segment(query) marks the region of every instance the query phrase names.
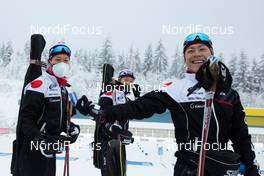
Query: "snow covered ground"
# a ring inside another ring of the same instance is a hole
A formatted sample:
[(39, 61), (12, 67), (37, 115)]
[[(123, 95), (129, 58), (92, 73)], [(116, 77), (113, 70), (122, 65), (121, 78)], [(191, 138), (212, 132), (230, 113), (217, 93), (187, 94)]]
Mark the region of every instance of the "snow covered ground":
[[(144, 140), (147, 138), (142, 138), (136, 137), (134, 144), (127, 146), (127, 157), (128, 161), (127, 176), (140, 176), (143, 172), (145, 175), (158, 176), (172, 176), (175, 159), (174, 155), (175, 149), (174, 143), (170, 140), (161, 141), (157, 139), (153, 138), (148, 138), (148, 141)], [(75, 145), (71, 147), (70, 158), (70, 174), (73, 176), (87, 176), (87, 174), (94, 176), (100, 176), (100, 173), (98, 169), (95, 169), (92, 163), (92, 150), (89, 144), (92, 140), (92, 136), (89, 134), (82, 134)], [(11, 147), (12, 141), (16, 136), (13, 134), (2, 134), (0, 137), (0, 154), (1, 176), (10, 176)], [(261, 166), (262, 171), (262, 175), (264, 175), (264, 150), (263, 145), (258, 144), (256, 147), (257, 160), (258, 160)], [(63, 175), (64, 154), (57, 157), (57, 176)], [(163, 146), (163, 155), (158, 155), (158, 148)]]

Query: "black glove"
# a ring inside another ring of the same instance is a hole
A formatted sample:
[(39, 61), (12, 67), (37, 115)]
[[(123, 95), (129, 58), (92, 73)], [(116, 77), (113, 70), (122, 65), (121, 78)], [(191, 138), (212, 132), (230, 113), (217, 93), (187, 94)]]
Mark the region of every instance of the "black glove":
[(134, 142), (134, 138), (131, 136), (133, 135), (130, 131), (126, 130), (122, 130), (120, 134), (119, 132), (120, 140), (122, 143), (122, 144), (126, 145), (130, 144)]
[(66, 146), (70, 144), (70, 141), (68, 137), (61, 135), (50, 135), (42, 134), (33, 139), (32, 144), (31, 143), (32, 150), (40, 150), (41, 154), (48, 158), (52, 158), (55, 157), (56, 154), (58, 154), (62, 153), (65, 147)]
[[(84, 95), (77, 101), (76, 106), (76, 108), (80, 113), (84, 115), (89, 115), (95, 118), (92, 120), (96, 120), (101, 124), (107, 123), (106, 122), (105, 114), (103, 110), (101, 110), (99, 105), (92, 104), (92, 101), (88, 101), (87, 97)], [(111, 121), (109, 118), (109, 122)]]
[(88, 101), (87, 97), (84, 95), (77, 101), (76, 106), (76, 108), (80, 113), (84, 115), (88, 115), (91, 111), (93, 107), (91, 106), (92, 102), (93, 101)]
[(116, 124), (112, 124), (109, 130), (112, 134), (112, 138), (114, 139), (118, 139), (123, 143), (121, 144), (127, 145), (134, 142), (134, 138), (131, 136), (133, 135), (130, 131), (122, 129), (122, 127), (121, 126)]
[[(217, 61), (216, 65), (217, 64), (219, 72), (217, 78), (214, 78), (214, 77), (211, 71), (210, 65), (211, 59), (208, 59), (199, 69), (196, 74), (196, 80), (198, 81), (199, 87), (203, 87), (206, 91), (210, 90), (216, 80), (216, 93), (218, 93), (222, 91), (225, 92), (229, 91), (231, 87), (232, 83), (232, 78), (230, 73), (227, 67), (221, 61)], [(213, 57), (216, 59), (218, 59), (214, 57), (215, 56), (211, 56)]]
[(232, 83), (232, 77), (229, 70), (226, 66), (226, 65), (221, 62), (219, 62), (219, 69), (220, 67), (219, 71), (220, 71), (218, 80), (217, 85), (216, 93), (217, 92), (222, 92), (220, 91), (227, 92), (231, 89)]
[(195, 77), (198, 82), (200, 87), (202, 87), (207, 91), (209, 91), (213, 85), (216, 80), (217, 79), (213, 77), (211, 72), (210, 65), (210, 59), (208, 59), (204, 64), (203, 62), (203, 66), (202, 64), (197, 72)]
[(33, 34), (31, 37), (31, 41), (30, 58), (32, 60), (39, 60), (41, 59), (41, 55), (45, 47), (46, 42), (44, 38), (41, 34)]
[(246, 170), (244, 174), (244, 176), (260, 176), (259, 171), (259, 167), (257, 165), (253, 165), (251, 166), (246, 168)]
[(70, 123), (69, 133), (69, 137), (70, 143), (74, 143), (77, 139), (80, 133), (80, 129), (79, 125), (73, 124), (75, 123)]

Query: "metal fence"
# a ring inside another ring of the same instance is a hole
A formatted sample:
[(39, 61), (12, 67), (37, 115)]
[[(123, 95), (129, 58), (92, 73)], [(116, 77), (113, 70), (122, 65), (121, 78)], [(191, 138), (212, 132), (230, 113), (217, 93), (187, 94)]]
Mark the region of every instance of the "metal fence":
[[(132, 132), (134, 136), (145, 137), (165, 138), (173, 139), (175, 138), (174, 131), (173, 129), (164, 129), (146, 128), (137, 128), (129, 127), (130, 131)], [(263, 143), (264, 145), (264, 134), (251, 134), (253, 144), (254, 143)], [(93, 134), (94, 132), (95, 126), (93, 125), (81, 125), (81, 129), (82, 133), (88, 133)]]

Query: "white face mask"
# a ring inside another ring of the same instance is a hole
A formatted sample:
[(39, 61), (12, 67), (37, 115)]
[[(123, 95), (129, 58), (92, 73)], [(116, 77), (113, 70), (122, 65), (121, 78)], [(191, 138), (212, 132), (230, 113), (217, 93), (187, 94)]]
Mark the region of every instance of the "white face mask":
[(65, 62), (61, 62), (61, 63), (56, 64), (52, 66), (52, 70), (55, 76), (59, 77), (60, 78), (68, 78), (69, 76), (70, 68), (69, 64), (63, 63)]

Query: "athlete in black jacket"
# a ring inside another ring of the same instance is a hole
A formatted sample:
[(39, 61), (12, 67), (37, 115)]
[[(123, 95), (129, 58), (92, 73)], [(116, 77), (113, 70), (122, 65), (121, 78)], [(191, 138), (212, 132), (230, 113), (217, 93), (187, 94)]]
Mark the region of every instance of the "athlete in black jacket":
[[(126, 160), (126, 149), (125, 145), (131, 144), (132, 140), (132, 133), (128, 131), (129, 123), (128, 119), (125, 121), (116, 121), (113, 123), (108, 123), (102, 124), (98, 121), (96, 121), (96, 126), (94, 136), (95, 140), (94, 143), (95, 146), (101, 146), (101, 150), (94, 149), (94, 163), (95, 167), (101, 169), (101, 176), (126, 176), (127, 161)], [(113, 90), (105, 92), (101, 95), (98, 103), (102, 110), (119, 104), (123, 104), (131, 100), (127, 97), (135, 98), (133, 94), (125, 89), (131, 86), (135, 79), (133, 72), (128, 69), (124, 69), (119, 72), (118, 79), (119, 85), (113, 85)]]
[[(177, 161), (174, 170), (174, 176), (195, 176), (196, 172), (202, 133), (203, 116), (205, 97), (205, 89), (203, 88), (194, 91), (191, 95), (187, 96), (189, 90), (200, 80), (202, 87), (206, 87), (206, 81), (202, 83), (202, 80), (211, 80), (206, 78), (198, 79), (197, 74), (195, 74), (207, 60), (208, 57), (213, 54), (212, 42), (207, 35), (200, 33), (187, 35), (184, 45), (184, 57), (187, 68), (187, 72), (185, 78), (166, 83), (160, 91), (153, 91), (148, 93), (134, 101), (107, 109), (100, 115), (100, 119), (108, 121), (130, 119), (141, 119), (150, 117), (155, 113), (163, 113), (169, 109), (175, 128), (175, 134), (178, 150), (176, 153)], [(230, 80), (225, 82), (218, 83), (216, 93), (213, 101), (212, 114), (208, 137), (205, 167), (205, 175), (215, 176), (216, 175), (238, 175), (239, 162), (245, 163), (246, 168), (245, 176), (258, 176), (258, 169), (254, 162), (255, 154), (252, 148), (251, 137), (248, 133), (248, 128), (245, 122), (245, 115), (238, 93), (229, 86)], [(82, 113), (86, 114), (90, 113), (91, 106), (89, 103), (78, 108)], [(234, 152), (227, 150), (227, 141), (231, 141)], [(81, 98), (79, 101), (83, 101)]]
[[(65, 137), (60, 134), (67, 131), (66, 125), (67, 117), (71, 112), (69, 112), (69, 104), (68, 93), (66, 89), (67, 83), (67, 77), (66, 73), (70, 59), (70, 50), (65, 44), (58, 44), (50, 49), (48, 65), (49, 64), (47, 72), (41, 73), (41, 69), (39, 65), (30, 65), (28, 73), (34, 68), (39, 77), (32, 78), (32, 74), (26, 76), (25, 81), (19, 114), (17, 126), (17, 136), (14, 142), (13, 155), (12, 159), (11, 172), (14, 176), (56, 176), (56, 153), (62, 152), (62, 147), (71, 143), (75, 142), (80, 131), (79, 126), (71, 123), (68, 130), (70, 137)], [(30, 58), (33, 60), (40, 60), (41, 53), (44, 47), (39, 52), (37, 58)], [(30, 49), (35, 48), (32, 45)], [(38, 38), (41, 36), (36, 36), (34, 37)], [(30, 83), (26, 81), (31, 80)], [(37, 41), (35, 44), (39, 44)]]

